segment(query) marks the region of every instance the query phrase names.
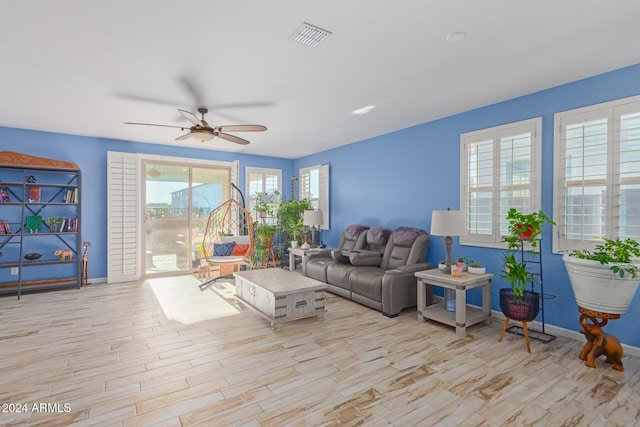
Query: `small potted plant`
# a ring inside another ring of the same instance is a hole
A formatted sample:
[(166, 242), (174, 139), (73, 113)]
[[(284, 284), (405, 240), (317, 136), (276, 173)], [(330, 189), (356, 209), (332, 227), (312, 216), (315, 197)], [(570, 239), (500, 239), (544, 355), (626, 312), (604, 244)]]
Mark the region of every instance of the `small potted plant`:
[(534, 320), (538, 313), (539, 309), (539, 293), (526, 290), (527, 283), (535, 283), (535, 277), (528, 270), (526, 264), (518, 261), (516, 257), (516, 252), (509, 251), (504, 254), (503, 258), (504, 270), (501, 276), (510, 283), (511, 287), (500, 289), (500, 306), (505, 316), (513, 320), (526, 321)]
[(486, 273), (486, 269), (483, 265), (473, 262), (471, 262), (468, 266), (468, 272), (471, 274), (484, 274)]
[(587, 250), (576, 250), (562, 256), (578, 306), (588, 310), (612, 314), (622, 314), (626, 312), (637, 290), (640, 280), (637, 273), (640, 262), (640, 244), (632, 239), (604, 239), (604, 243), (596, 245), (593, 251)]
[(536, 239), (540, 236), (544, 225), (557, 225), (541, 210), (536, 212), (524, 213), (514, 208), (510, 208), (507, 214), (506, 218), (509, 222), (508, 230), (508, 234), (502, 238), (502, 241), (507, 243), (509, 250), (519, 249), (522, 241), (528, 239), (534, 251), (537, 247), (538, 243)]

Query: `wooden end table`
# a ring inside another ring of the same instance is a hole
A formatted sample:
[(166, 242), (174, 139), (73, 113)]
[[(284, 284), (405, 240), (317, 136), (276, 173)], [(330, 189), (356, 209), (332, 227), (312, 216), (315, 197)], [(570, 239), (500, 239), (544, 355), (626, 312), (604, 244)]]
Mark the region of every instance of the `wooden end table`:
[[(414, 273), (417, 279), (417, 312), (418, 320), (424, 322), (426, 318), (456, 327), (456, 335), (465, 336), (467, 327), (482, 322), (486, 325), (490, 324), (491, 318), (491, 280), (494, 274), (471, 274), (467, 272), (462, 272), (462, 277), (454, 277), (449, 274), (445, 274), (436, 269), (432, 269)], [(433, 297), (433, 289), (434, 285), (455, 291), (456, 300), (455, 312), (446, 311), (444, 299), (441, 303), (434, 304)], [(466, 304), (466, 291), (478, 287), (482, 287), (482, 308)]]
[(296, 267), (296, 257), (300, 258), (301, 263), (306, 255), (315, 253), (328, 249), (326, 248), (313, 248), (303, 249), (300, 247), (292, 248), (288, 248), (289, 256), (289, 271), (295, 271)]

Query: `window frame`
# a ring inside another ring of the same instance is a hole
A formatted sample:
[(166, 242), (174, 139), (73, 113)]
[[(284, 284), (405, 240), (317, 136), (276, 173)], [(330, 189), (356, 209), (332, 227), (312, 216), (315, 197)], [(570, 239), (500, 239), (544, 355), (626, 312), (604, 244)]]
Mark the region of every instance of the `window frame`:
[[(603, 205), (605, 210), (604, 237), (617, 240), (622, 216), (617, 209), (620, 203), (620, 167), (621, 163), (619, 155), (621, 136), (621, 116), (633, 113), (640, 113), (640, 96), (635, 96), (559, 112), (554, 114), (554, 183), (553, 191), (554, 209), (554, 220), (557, 224), (554, 228), (552, 249), (553, 253), (562, 253), (574, 250), (593, 250), (602, 240), (596, 236), (592, 239), (587, 238), (583, 235), (581, 239), (565, 239), (567, 223), (563, 208), (567, 204), (563, 191), (567, 188), (566, 179), (566, 127), (606, 119), (606, 165), (607, 165), (604, 182), (602, 182), (606, 192)], [(640, 181), (640, 177), (635, 177), (634, 183)], [(587, 188), (583, 184), (580, 188)]]
[[(541, 159), (542, 149), (542, 117), (533, 118), (460, 134), (460, 208), (465, 214), (466, 230), (460, 237), (460, 245), (496, 248), (507, 248), (506, 244), (502, 242), (502, 235), (500, 230), (506, 228), (506, 210), (512, 206), (512, 202), (501, 208), (501, 192), (507, 185), (500, 187), (501, 166), (501, 141), (512, 136), (529, 133), (531, 142), (530, 147), (529, 168), (530, 174), (529, 181), (525, 188), (529, 188), (529, 195), (526, 202), (529, 207), (528, 211), (533, 212), (541, 209), (541, 197), (542, 163)], [(490, 194), (491, 204), (491, 234), (470, 233), (469, 189), (469, 150), (470, 144), (491, 143), (492, 165), (490, 191), (483, 191)], [(505, 215), (500, 215), (501, 209), (505, 211)]]
[(264, 192), (266, 188), (266, 177), (275, 175), (277, 178), (277, 189), (281, 195), (283, 194), (282, 187), (282, 169), (246, 166), (245, 169), (245, 206), (247, 210), (253, 214), (255, 206), (255, 201), (251, 192), (251, 183), (250, 176), (253, 174), (258, 175), (262, 175), (262, 189), (258, 191)]
[[(330, 228), (329, 201), (329, 164), (323, 165), (315, 165), (299, 169), (299, 200), (306, 199), (304, 198), (311, 200), (314, 207), (321, 210), (323, 215), (323, 223), (320, 227), (321, 230), (327, 230)], [(311, 181), (310, 177), (312, 172), (318, 170), (318, 197), (312, 197), (306, 183)]]

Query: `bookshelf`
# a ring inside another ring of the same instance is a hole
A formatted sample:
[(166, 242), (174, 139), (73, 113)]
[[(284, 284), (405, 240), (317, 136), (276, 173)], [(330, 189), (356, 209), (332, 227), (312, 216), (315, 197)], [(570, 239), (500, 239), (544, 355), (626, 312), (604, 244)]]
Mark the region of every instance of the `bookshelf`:
[(66, 288), (80, 287), (82, 267), (81, 256), (81, 236), (80, 229), (81, 207), (79, 201), (81, 186), (81, 171), (77, 169), (11, 166), (0, 166), (0, 295), (17, 295), (18, 299), (25, 293)]

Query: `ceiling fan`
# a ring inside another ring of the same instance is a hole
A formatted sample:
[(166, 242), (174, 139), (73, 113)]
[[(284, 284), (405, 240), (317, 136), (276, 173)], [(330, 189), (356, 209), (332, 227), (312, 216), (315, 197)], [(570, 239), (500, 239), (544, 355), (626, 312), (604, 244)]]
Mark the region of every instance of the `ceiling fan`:
[(175, 141), (185, 140), (189, 138), (193, 138), (200, 141), (205, 142), (217, 137), (239, 144), (246, 145), (250, 143), (248, 140), (232, 135), (226, 132), (250, 132), (267, 131), (266, 127), (262, 125), (230, 125), (211, 127), (206, 121), (204, 117), (208, 110), (207, 108), (201, 107), (197, 110), (201, 114), (201, 118), (186, 110), (178, 109), (179, 113), (190, 122), (194, 125), (190, 127), (143, 123), (125, 122), (125, 124), (153, 126), (158, 126), (176, 128), (183, 130), (189, 129), (189, 133), (176, 137)]

